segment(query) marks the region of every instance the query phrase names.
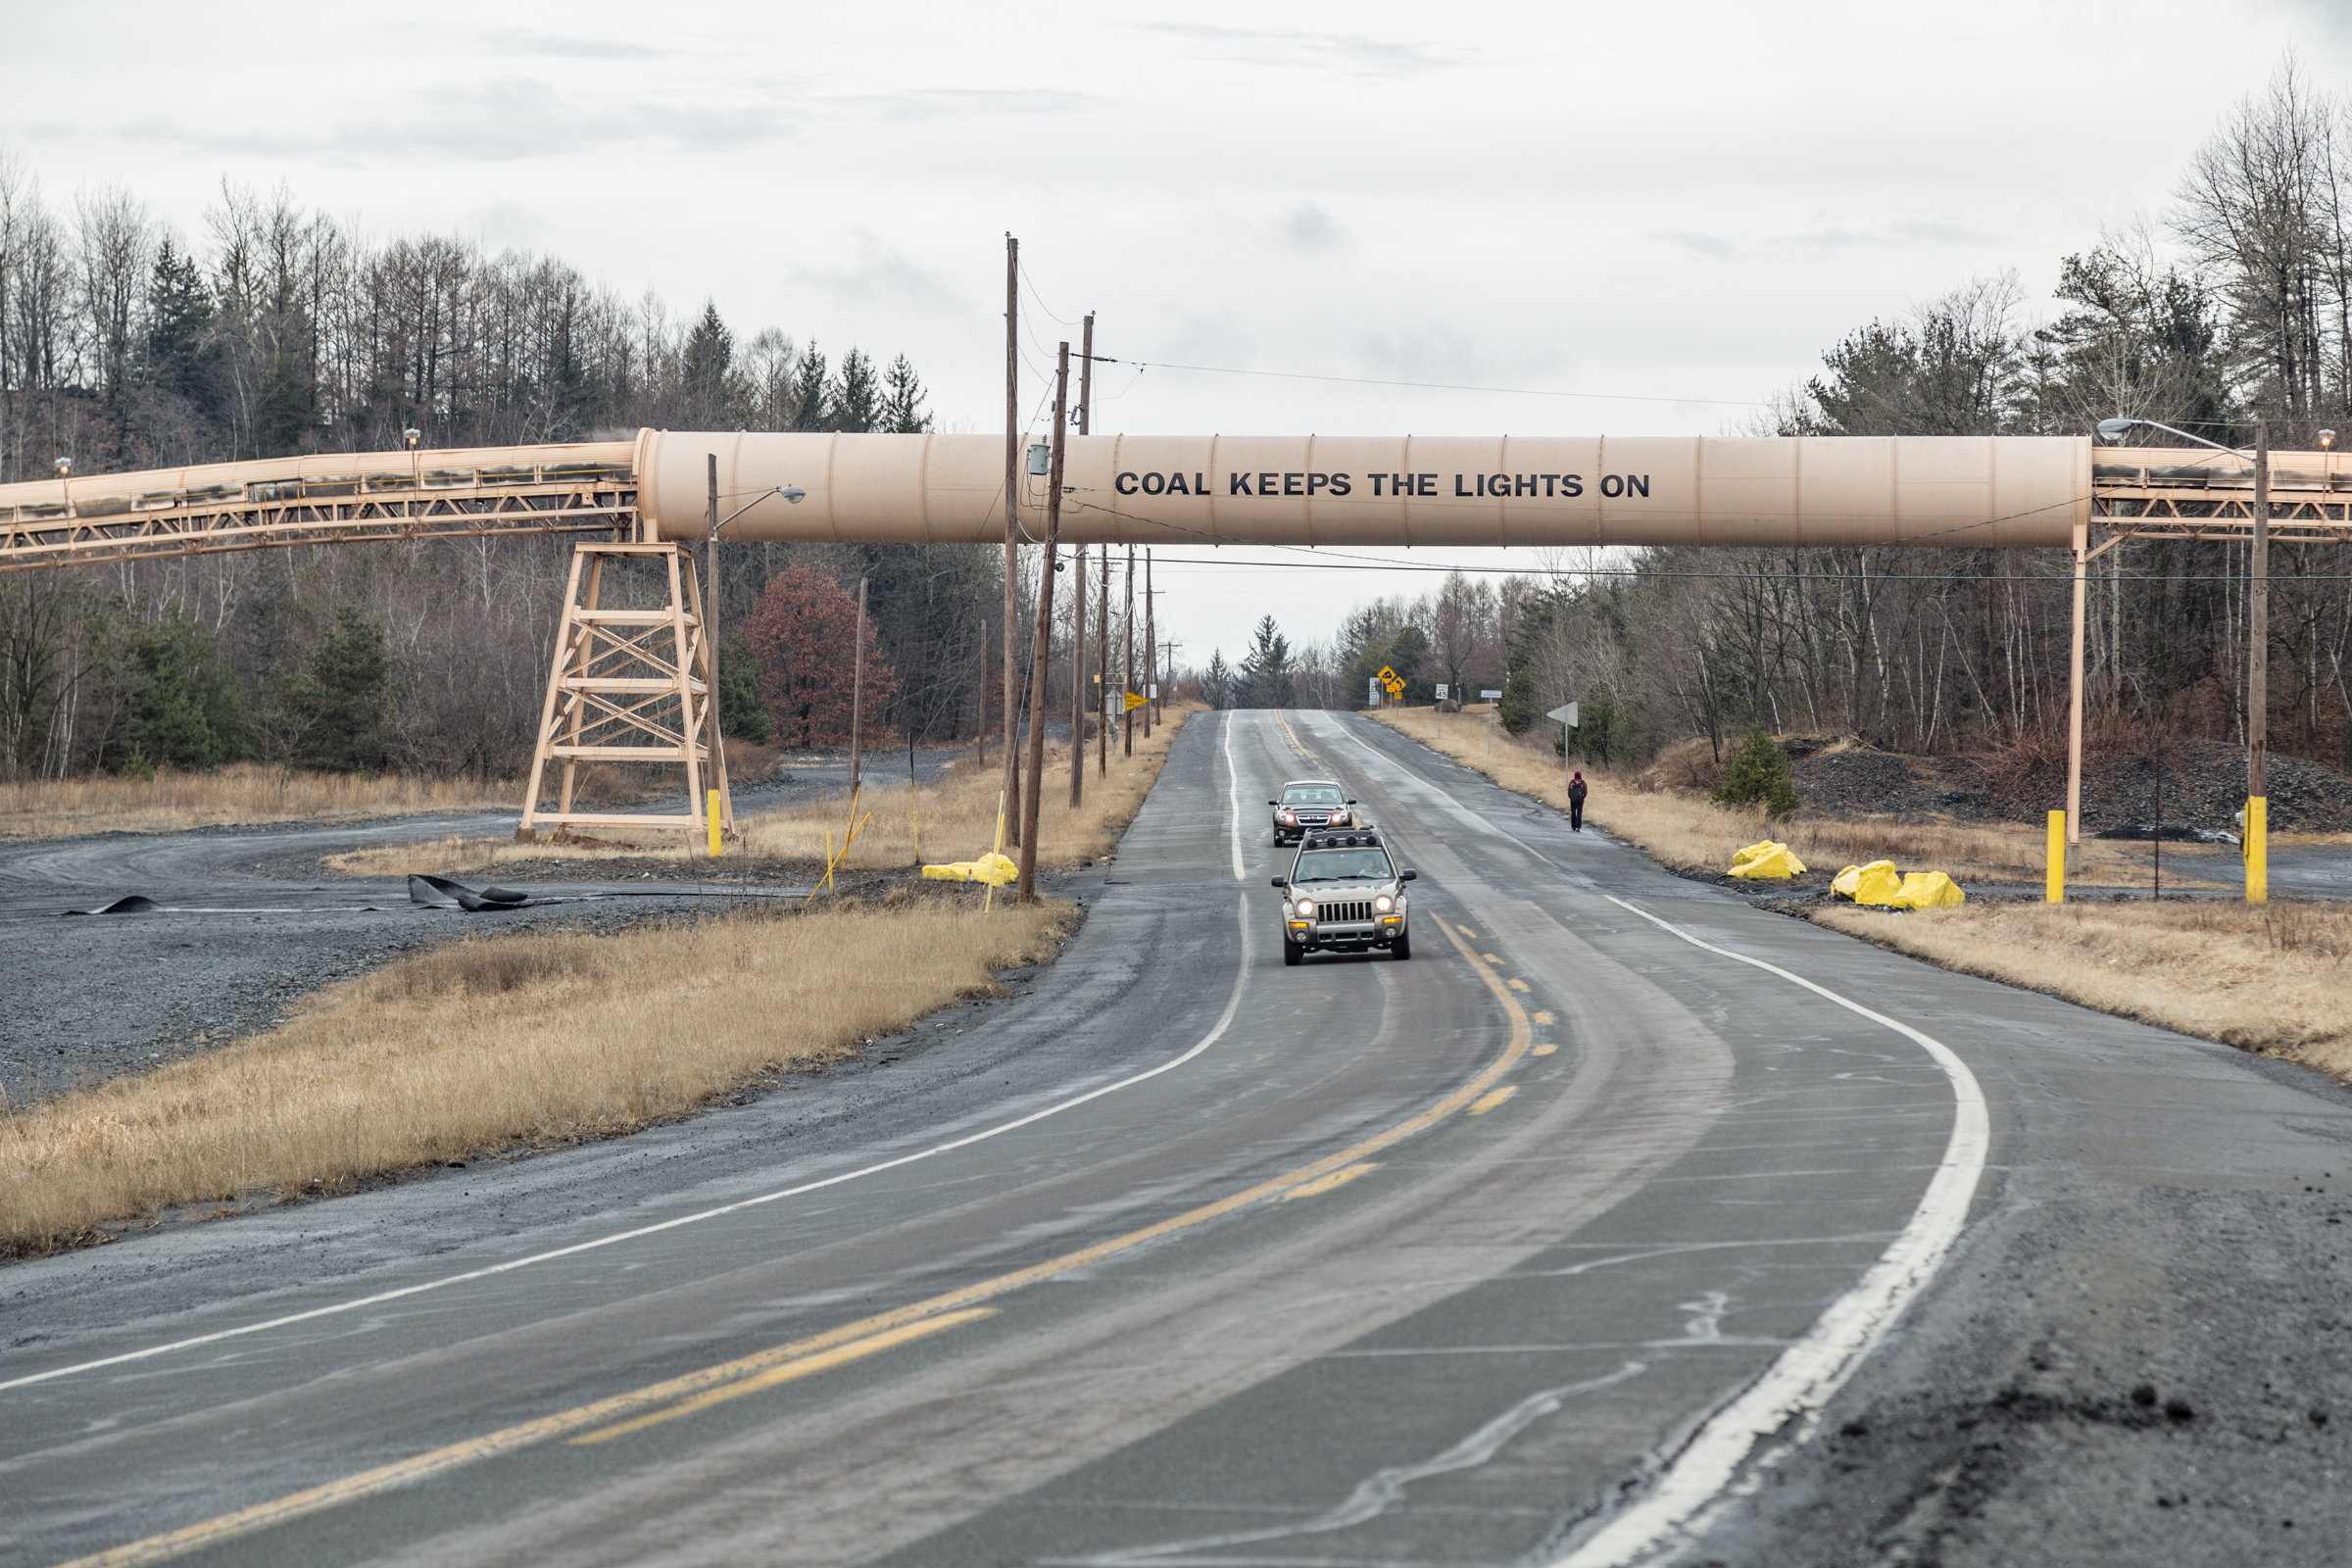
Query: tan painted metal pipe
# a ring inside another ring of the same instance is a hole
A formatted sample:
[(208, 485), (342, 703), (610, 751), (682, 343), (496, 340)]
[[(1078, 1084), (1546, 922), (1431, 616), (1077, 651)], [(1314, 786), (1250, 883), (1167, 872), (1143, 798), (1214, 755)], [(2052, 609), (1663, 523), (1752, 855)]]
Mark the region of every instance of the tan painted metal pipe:
[[(1070, 436), (1061, 522), (1064, 543), (1497, 546), (1594, 545), (2067, 547), (2092, 514), (2092, 445), (2086, 437), (1740, 438), (1491, 437), (1486, 438)], [(1004, 539), (1002, 436), (646, 432), (637, 446), (638, 498), (646, 539), (701, 538), (707, 453), (718, 454), (721, 495), (747, 499), (778, 484), (804, 487), (804, 504), (767, 500), (729, 525), (740, 540), (985, 543)], [(1021, 522), (1028, 537), (1042, 536), (1047, 481), (1026, 476)]]

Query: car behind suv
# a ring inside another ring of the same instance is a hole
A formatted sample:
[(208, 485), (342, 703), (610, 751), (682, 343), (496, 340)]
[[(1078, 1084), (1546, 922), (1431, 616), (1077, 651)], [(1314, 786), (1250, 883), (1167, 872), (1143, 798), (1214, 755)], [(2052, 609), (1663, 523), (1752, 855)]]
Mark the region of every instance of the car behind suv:
[(1272, 885), (1283, 890), (1283, 952), (1285, 965), (1298, 966), (1309, 952), (1365, 952), (1381, 948), (1400, 960), (1411, 957), (1409, 918), (1404, 883), (1417, 879), (1415, 870), (1396, 866), (1377, 832), (1360, 831), (1349, 833), (1316, 833), (1303, 838), (1289, 876), (1272, 877)]
[(1273, 843), (1278, 848), (1301, 839), (1307, 832), (1329, 828), (1364, 827), (1359, 814), (1349, 811), (1357, 803), (1345, 797), (1343, 786), (1330, 780), (1293, 780), (1284, 785), (1280, 799), (1267, 802), (1272, 810)]

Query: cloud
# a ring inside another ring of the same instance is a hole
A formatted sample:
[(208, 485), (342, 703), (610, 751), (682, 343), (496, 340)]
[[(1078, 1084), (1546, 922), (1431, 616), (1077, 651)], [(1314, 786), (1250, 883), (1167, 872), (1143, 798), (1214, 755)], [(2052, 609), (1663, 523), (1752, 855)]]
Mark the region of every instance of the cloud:
[(492, 28), (480, 34), (483, 46), (503, 59), (520, 56), (525, 58), (544, 57), (579, 59), (640, 60), (659, 58), (675, 52), (632, 42), (514, 28)]
[(1679, 246), (1714, 260), (1723, 261), (1733, 260), (1737, 253), (1731, 241), (1721, 236), (1697, 231), (1678, 230), (1658, 231), (1653, 237), (1670, 244)]
[(1349, 74), (1390, 77), (1423, 74), (1464, 63), (1467, 52), (1439, 49), (1429, 45), (1351, 34), (1226, 27), (1202, 24), (1158, 23), (1142, 24), (1141, 29), (1184, 40), (1199, 55), (1238, 62), (1290, 68), (1320, 67)]
[(881, 94), (845, 96), (827, 100), (830, 106), (866, 110), (885, 119), (905, 122), (1075, 114), (1109, 108), (1114, 100), (1098, 95), (1059, 89), (937, 88)]
[(968, 299), (950, 285), (940, 274), (922, 267), (868, 232), (856, 232), (858, 258), (848, 267), (795, 270), (787, 275), (787, 280), (841, 302), (859, 305), (898, 304), (932, 313), (960, 314), (971, 309)]
[(1282, 232), (1285, 242), (1294, 249), (1306, 252), (1322, 252), (1338, 248), (1342, 242), (1340, 230), (1326, 212), (1311, 201), (1302, 200), (1294, 206), (1284, 220)]
[(696, 151), (744, 147), (794, 135), (798, 125), (774, 107), (759, 104), (706, 106), (648, 101), (574, 100), (561, 96), (543, 82), (523, 79), (492, 83), (439, 100), (426, 112), (406, 104), (392, 115), (370, 105), (355, 118), (319, 129), (221, 131), (206, 122), (149, 118), (127, 127), (133, 138), (174, 142), (209, 152), (278, 159), (316, 158), (346, 164), (432, 159), (457, 163), (508, 162), (632, 146)]

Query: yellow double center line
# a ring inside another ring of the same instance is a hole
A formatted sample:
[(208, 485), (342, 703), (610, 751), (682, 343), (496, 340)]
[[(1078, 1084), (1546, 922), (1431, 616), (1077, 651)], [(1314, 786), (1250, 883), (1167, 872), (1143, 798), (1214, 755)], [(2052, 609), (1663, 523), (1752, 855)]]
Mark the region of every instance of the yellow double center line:
[(158, 1562), (418, 1482), (449, 1471), (560, 1438), (600, 1443), (731, 1399), (821, 1372), (995, 1314), (979, 1303), (1109, 1258), (1310, 1185), (1323, 1193), (1343, 1183), (1321, 1181), (1469, 1107), (1527, 1054), (1532, 1035), (1529, 1017), (1506, 986), (1476, 951), (1445, 924), (1436, 922), (1492, 992), (1509, 1018), (1509, 1043), (1494, 1062), (1454, 1091), (1418, 1113), (1353, 1146), (1192, 1210), (1046, 1261), (858, 1320), (833, 1330), (439, 1448), (66, 1563), (59, 1568), (116, 1568)]

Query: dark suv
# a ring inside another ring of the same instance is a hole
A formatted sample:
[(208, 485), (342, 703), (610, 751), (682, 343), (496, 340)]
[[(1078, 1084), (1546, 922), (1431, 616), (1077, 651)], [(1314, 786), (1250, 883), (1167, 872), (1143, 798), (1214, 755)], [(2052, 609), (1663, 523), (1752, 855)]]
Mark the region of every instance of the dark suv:
[(1350, 810), (1357, 803), (1345, 797), (1343, 786), (1328, 780), (1296, 780), (1284, 784), (1280, 800), (1268, 801), (1272, 811), (1273, 844), (1278, 848), (1301, 839), (1305, 833), (1330, 828), (1364, 827), (1360, 814)]

